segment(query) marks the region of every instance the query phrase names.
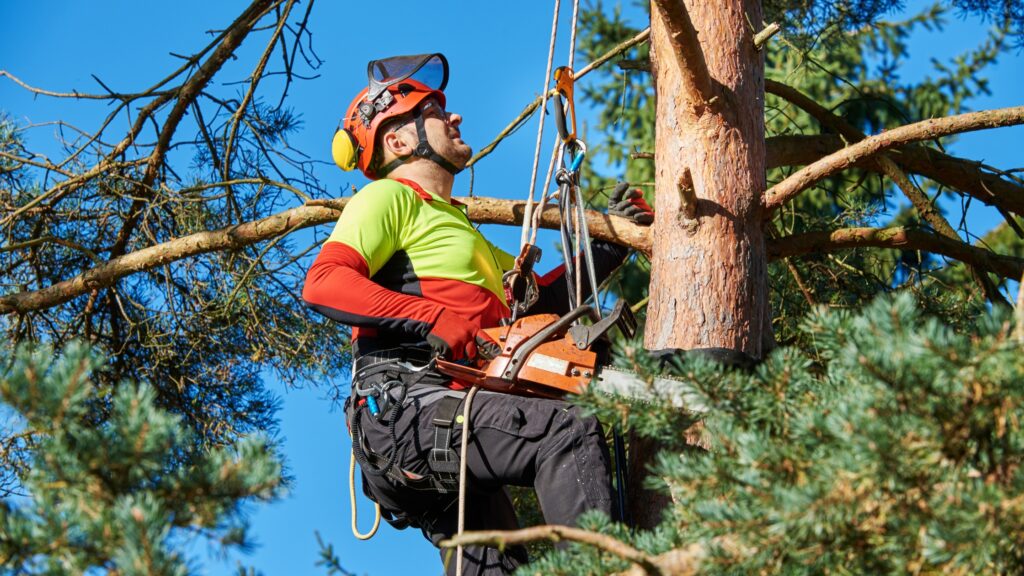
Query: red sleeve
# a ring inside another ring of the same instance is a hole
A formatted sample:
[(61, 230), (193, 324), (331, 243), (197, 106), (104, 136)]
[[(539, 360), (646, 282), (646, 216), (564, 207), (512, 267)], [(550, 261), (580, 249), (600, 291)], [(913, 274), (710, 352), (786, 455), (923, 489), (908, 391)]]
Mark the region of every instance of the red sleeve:
[(425, 337), (444, 307), (418, 297), (403, 294), (389, 290), (372, 281), (369, 277), (369, 268), (364, 258), (352, 248), (341, 242), (326, 242), (307, 274), (303, 290), (303, 299), (310, 308), (342, 323), (363, 328), (374, 328), (392, 331), (400, 331)]

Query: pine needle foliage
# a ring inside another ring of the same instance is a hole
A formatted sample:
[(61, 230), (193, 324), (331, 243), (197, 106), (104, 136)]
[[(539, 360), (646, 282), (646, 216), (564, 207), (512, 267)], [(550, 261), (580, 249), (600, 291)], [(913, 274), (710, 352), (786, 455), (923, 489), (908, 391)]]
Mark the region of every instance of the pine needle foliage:
[[(245, 524), (239, 508), (246, 499), (268, 500), (280, 490), (282, 476), (280, 460), (267, 441), (257, 438), (242, 439), (231, 445), (208, 450), (184, 464), (180, 453), (193, 450), (192, 432), (182, 425), (182, 417), (158, 408), (155, 390), (149, 385), (124, 382), (112, 390), (95, 384), (94, 376), (103, 369), (104, 359), (82, 343), (71, 343), (57, 356), (47, 347), (20, 347), (14, 357), (3, 360), (6, 367), (0, 380), (0, 397), (22, 426), (22, 434), (31, 437), (35, 447), (30, 467), (22, 471), (19, 481), (26, 494), (0, 500), (0, 564), (18, 574), (80, 574), (99, 569), (115, 574), (177, 575), (191, 573), (187, 559), (178, 548), (191, 537), (203, 536), (225, 545), (245, 544)], [(98, 424), (92, 414), (96, 403), (108, 405), (108, 417)]]
[[(1020, 424), (1024, 414), (1024, 345), (1014, 337), (1012, 318), (1000, 309), (979, 316), (970, 331), (957, 331), (938, 318), (925, 315), (911, 295), (882, 296), (859, 313), (818, 307), (800, 327), (811, 348), (782, 347), (751, 372), (721, 367), (698, 357), (670, 363), (666, 371), (707, 410), (702, 419), (709, 450), (681, 449), (684, 429), (664, 426), (672, 410), (659, 403), (638, 406), (592, 396), (590, 406), (605, 418), (625, 419), (634, 429), (675, 446), (661, 453), (653, 466), (653, 484), (671, 493), (674, 502), (657, 531), (634, 533), (603, 518), (587, 518), (587, 527), (617, 537), (653, 555), (698, 545), (704, 552), (697, 574), (1016, 574), (1024, 570), (1024, 436)], [(542, 559), (523, 572), (531, 574), (602, 574), (629, 568), (606, 553), (576, 545)], [(656, 368), (652, 359), (633, 358), (632, 366)]]

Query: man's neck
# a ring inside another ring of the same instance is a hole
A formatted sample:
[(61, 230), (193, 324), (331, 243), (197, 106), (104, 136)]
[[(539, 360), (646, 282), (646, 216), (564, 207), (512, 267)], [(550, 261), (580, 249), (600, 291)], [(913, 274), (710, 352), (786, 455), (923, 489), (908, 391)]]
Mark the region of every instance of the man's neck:
[(450, 202), (454, 176), (434, 163), (421, 160), (402, 165), (393, 170), (387, 177), (393, 179), (406, 179), (414, 181), (424, 189), (443, 198), (446, 202)]

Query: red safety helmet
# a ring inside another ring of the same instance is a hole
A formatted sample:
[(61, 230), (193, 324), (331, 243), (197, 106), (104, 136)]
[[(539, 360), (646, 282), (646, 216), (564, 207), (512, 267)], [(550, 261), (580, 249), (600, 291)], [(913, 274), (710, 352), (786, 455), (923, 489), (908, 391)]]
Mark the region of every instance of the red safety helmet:
[(429, 158), (453, 173), (459, 171), (445, 159), (436, 154), (427, 142), (422, 119), (419, 113), (421, 104), (428, 98), (434, 97), (443, 108), (446, 103), (444, 91), (448, 77), (447, 59), (440, 53), (422, 55), (400, 56), (372, 61), (368, 64), (368, 86), (352, 100), (332, 142), (332, 158), (341, 169), (348, 171), (358, 167), (370, 180), (382, 177), (409, 157), (402, 158), (380, 169), (378, 174), (372, 170), (377, 134), (381, 126), (389, 120), (411, 114), (416, 120), (420, 142), (412, 156)]

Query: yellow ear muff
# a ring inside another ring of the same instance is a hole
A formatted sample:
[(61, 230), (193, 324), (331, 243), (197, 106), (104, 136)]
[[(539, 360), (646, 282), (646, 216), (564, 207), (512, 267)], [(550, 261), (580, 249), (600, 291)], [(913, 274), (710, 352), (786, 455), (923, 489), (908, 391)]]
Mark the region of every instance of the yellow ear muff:
[(350, 171), (354, 169), (357, 164), (359, 148), (355, 139), (350, 132), (344, 129), (338, 129), (333, 137), (332, 146), (332, 157), (337, 166), (345, 171)]

